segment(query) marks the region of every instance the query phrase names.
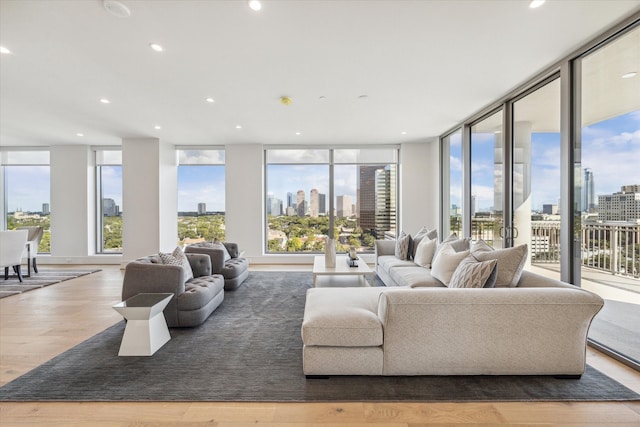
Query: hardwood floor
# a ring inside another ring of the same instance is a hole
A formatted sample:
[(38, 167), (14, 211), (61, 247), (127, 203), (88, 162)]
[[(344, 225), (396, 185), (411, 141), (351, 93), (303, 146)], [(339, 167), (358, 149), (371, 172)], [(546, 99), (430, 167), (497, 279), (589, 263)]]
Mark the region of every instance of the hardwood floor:
[[(591, 426), (640, 426), (640, 401), (634, 402), (543, 402), (411, 403), (394, 402), (372, 403), (357, 402), (331, 403), (213, 403), (201, 402), (143, 403), (121, 402), (86, 402), (58, 403), (50, 402), (0, 403), (0, 426), (56, 425), (65, 426), (155, 426), (190, 425), (239, 426), (249, 425), (266, 426), (356, 426), (373, 423), (379, 426), (518, 425)], [(120, 300), (122, 272), (117, 266), (98, 266), (100, 272), (23, 294), (0, 299), (0, 385), (6, 383), (121, 320), (121, 316), (110, 307)], [(640, 393), (640, 374), (596, 351), (588, 348), (588, 363)], [(251, 270), (310, 270), (311, 266), (255, 266)]]

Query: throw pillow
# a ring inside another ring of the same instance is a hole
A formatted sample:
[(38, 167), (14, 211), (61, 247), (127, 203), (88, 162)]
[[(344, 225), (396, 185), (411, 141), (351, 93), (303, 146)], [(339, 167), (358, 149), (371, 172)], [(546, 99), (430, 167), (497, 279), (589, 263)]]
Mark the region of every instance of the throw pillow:
[(432, 263), (435, 252), (437, 245), (437, 240), (431, 239), (423, 238), (417, 248), (415, 254), (414, 258), (414, 262), (421, 267), (430, 268)]
[(434, 255), (434, 260), (440, 250), (444, 247), (444, 245), (454, 241), (458, 240), (457, 234), (456, 233), (452, 233), (452, 234), (437, 245), (435, 254)]
[(184, 271), (185, 282), (189, 280), (194, 277), (191, 267), (188, 260), (186, 256), (183, 252), (180, 247), (176, 247), (171, 254), (167, 253), (159, 253), (159, 256), (163, 264), (180, 266)]
[(461, 261), (469, 255), (469, 250), (460, 252), (456, 252), (450, 244), (445, 244), (438, 252), (433, 260), (432, 265), (431, 275), (447, 286), (449, 285), (452, 276)]
[(204, 247), (216, 249), (220, 249), (223, 251), (224, 257), (224, 262), (225, 262), (231, 259), (231, 256), (228, 251), (226, 247), (222, 242), (217, 241), (215, 242), (204, 242), (203, 245)]
[(399, 237), (397, 239), (395, 249), (395, 255), (398, 259), (403, 260), (407, 260), (409, 255), (409, 249), (411, 240), (411, 236), (401, 232)]
[(423, 226), (413, 237), (412, 239), (410, 253), (411, 251), (410, 257), (411, 259), (415, 258), (415, 254), (418, 246), (424, 237), (426, 237), (429, 231), (426, 226)]
[(478, 241), (471, 246), (471, 252), (478, 261), (497, 260), (497, 273), (496, 286), (504, 286), (515, 287), (520, 279), (525, 263), (527, 259), (528, 249), (527, 245), (525, 244), (511, 248), (500, 249), (496, 250), (482, 240)]
[(437, 239), (438, 235), (437, 229), (433, 229), (435, 230), (432, 230), (427, 233), (427, 237), (430, 239)]
[(453, 288), (487, 288), (494, 287), (497, 275), (497, 260), (492, 260), (479, 262), (470, 254), (462, 260), (454, 272), (448, 287)]
[(451, 242), (451, 246), (453, 247), (456, 252), (458, 252), (471, 249), (470, 248), (471, 240), (470, 238), (460, 238), (462, 239), (455, 240)]

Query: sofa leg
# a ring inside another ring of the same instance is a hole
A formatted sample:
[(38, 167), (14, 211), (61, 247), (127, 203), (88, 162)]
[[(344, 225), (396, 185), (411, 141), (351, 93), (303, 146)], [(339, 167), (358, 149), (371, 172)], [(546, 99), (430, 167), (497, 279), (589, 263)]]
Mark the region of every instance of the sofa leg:
[(582, 375), (555, 375), (554, 377), (555, 379), (566, 380), (576, 379), (580, 379)]
[(327, 375), (305, 375), (306, 379), (328, 379), (331, 378)]

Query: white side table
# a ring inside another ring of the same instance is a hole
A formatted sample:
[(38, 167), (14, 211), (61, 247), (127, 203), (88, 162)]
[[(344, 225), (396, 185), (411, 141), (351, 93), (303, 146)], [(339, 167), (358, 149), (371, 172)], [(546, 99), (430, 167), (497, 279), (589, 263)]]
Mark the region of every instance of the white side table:
[(118, 356), (150, 356), (171, 339), (163, 311), (173, 296), (173, 293), (141, 293), (113, 306), (127, 321)]

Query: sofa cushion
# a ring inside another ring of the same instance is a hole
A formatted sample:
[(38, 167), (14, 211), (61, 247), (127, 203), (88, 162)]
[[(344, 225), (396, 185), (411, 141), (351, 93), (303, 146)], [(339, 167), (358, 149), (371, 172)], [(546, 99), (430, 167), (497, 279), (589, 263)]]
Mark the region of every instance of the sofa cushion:
[(471, 254), (479, 261), (497, 260), (497, 277), (495, 286), (504, 286), (515, 287), (520, 279), (527, 257), (528, 249), (527, 245), (525, 244), (511, 248), (500, 249), (496, 250), (481, 239), (472, 245), (471, 250)]
[(189, 262), (187, 258), (183, 252), (180, 247), (176, 247), (172, 253), (158, 253), (159, 257), (163, 264), (181, 266), (184, 271), (185, 282), (193, 278), (193, 273)]
[(452, 276), (461, 261), (469, 255), (469, 250), (458, 252), (456, 252), (449, 242), (446, 244), (442, 245), (442, 247), (437, 253), (432, 263), (432, 267), (431, 272), (432, 276), (448, 286)]
[(411, 236), (402, 232), (399, 236), (396, 241), (395, 252), (395, 256), (401, 260), (407, 260), (409, 257), (410, 248), (411, 240)]
[(497, 260), (492, 260), (480, 262), (475, 259), (473, 255), (470, 254), (462, 260), (454, 272), (448, 285), (451, 288), (489, 288), (494, 287), (497, 275)]
[(442, 287), (445, 285), (437, 279), (433, 277), (428, 269), (414, 265), (413, 267), (392, 268), (390, 272), (390, 276), (395, 283), (399, 286), (416, 287)]
[(420, 242), (416, 250), (414, 257), (414, 262), (419, 266), (427, 268), (431, 267), (432, 262), (435, 252), (437, 245), (437, 241), (434, 239), (429, 239), (425, 237)]
[(416, 265), (413, 261), (407, 260), (401, 260), (392, 255), (384, 255), (377, 258), (378, 265), (383, 269), (388, 272), (393, 268), (398, 267), (413, 267)]
[(422, 240), (426, 236), (429, 231), (427, 227), (423, 226), (417, 233), (412, 236), (410, 248), (410, 254), (409, 259), (413, 259), (415, 256), (416, 251), (418, 246)]
[(383, 292), (384, 287), (373, 287), (371, 288), (312, 288), (307, 291), (302, 330), (302, 338), (305, 346), (326, 346), (359, 347), (381, 346), (383, 342), (382, 324), (377, 315), (379, 295)]
[(232, 258), (226, 262), (221, 272), (223, 276), (227, 279), (234, 278), (239, 276), (248, 269), (248, 260), (245, 258)]

